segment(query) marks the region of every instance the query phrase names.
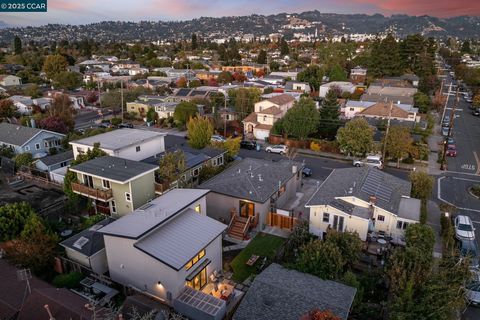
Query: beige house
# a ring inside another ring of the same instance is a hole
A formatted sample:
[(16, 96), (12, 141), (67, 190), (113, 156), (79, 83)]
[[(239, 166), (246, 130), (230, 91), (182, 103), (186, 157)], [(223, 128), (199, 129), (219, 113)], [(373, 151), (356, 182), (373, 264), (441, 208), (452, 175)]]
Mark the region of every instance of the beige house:
[(93, 205), (97, 213), (102, 213), (116, 217), (125, 215), (132, 212), (137, 208), (143, 205), (154, 198), (156, 185), (155, 180), (154, 173), (158, 168), (158, 166), (136, 161), (110, 156), (104, 156), (70, 167), (69, 170), (77, 174), (77, 182), (72, 183), (72, 188), (73, 192), (91, 199)]
[(21, 79), (22, 78), (12, 75), (0, 75), (0, 85), (3, 86), (18, 86), (22, 84)]
[(418, 223), (420, 219), (420, 199), (410, 198), (411, 183), (381, 171), (375, 168), (365, 167), (355, 168), (335, 169), (322, 184), (306, 205), (310, 212), (310, 232), (321, 237), (331, 228), (340, 232), (357, 232), (361, 240), (366, 241), (368, 235), (380, 235), (391, 238), (398, 243), (402, 243), (406, 228), (411, 224)]
[(295, 98), (288, 94), (282, 94), (259, 102), (254, 105), (254, 112), (247, 116), (243, 121), (245, 136), (256, 139), (263, 140), (269, 136), (271, 128), (272, 128), (274, 123), (283, 117), (290, 108), (293, 107)]

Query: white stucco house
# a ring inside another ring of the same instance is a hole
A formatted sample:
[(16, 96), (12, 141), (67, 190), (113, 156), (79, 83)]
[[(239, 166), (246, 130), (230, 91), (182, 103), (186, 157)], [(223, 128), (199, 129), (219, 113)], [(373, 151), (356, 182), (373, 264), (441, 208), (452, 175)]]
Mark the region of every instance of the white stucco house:
[(206, 197), (208, 190), (194, 189), (174, 189), (155, 199), (131, 213), (100, 229), (104, 236), (105, 249), (110, 277), (116, 282), (126, 287), (153, 297), (171, 305), (187, 287), (199, 292), (210, 282), (210, 276), (216, 271), (222, 270), (222, 234), (227, 226), (207, 216)]
[(263, 140), (269, 136), (271, 128), (273, 127), (274, 123), (283, 117), (289, 109), (293, 107), (295, 99), (292, 95), (286, 94), (281, 94), (256, 103), (254, 107), (254, 111), (243, 120), (244, 130), (246, 136), (252, 138)]
[(334, 169), (306, 204), (310, 211), (310, 232), (321, 237), (330, 229), (342, 232), (348, 231), (357, 232), (361, 240), (366, 241), (368, 233), (375, 233), (390, 237), (401, 242), (404, 236), (407, 225), (420, 222), (420, 199), (410, 198), (411, 183), (374, 168), (368, 167)]
[(341, 94), (347, 92), (352, 94), (355, 92), (356, 86), (350, 82), (342, 81), (333, 81), (335, 82), (331, 82), (321, 85), (319, 89), (319, 97), (324, 98), (330, 90), (330, 89), (334, 88), (340, 90)]

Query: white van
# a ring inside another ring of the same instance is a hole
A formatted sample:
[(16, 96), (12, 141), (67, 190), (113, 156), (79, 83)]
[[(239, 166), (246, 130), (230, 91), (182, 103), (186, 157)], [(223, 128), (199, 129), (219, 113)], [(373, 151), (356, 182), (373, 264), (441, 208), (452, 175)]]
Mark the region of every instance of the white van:
[(374, 167), (378, 169), (383, 169), (383, 164), (381, 156), (367, 156), (366, 159), (362, 160), (355, 160), (353, 161), (353, 165), (357, 167), (366, 166), (364, 165)]

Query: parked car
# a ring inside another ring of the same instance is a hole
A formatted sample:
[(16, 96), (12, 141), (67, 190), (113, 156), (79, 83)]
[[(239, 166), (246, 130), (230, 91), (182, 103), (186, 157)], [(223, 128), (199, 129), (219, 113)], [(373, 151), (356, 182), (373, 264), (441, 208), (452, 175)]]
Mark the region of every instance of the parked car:
[(458, 215), (454, 220), (455, 234), (456, 238), (460, 240), (474, 240), (475, 238), (475, 232), (474, 234), (475, 229), (471, 220), (470, 217), (463, 215)]
[(353, 161), (353, 165), (357, 167), (366, 166), (364, 165), (374, 167), (378, 169), (383, 169), (383, 164), (382, 160), (380, 156), (367, 156), (365, 159), (361, 160), (355, 160)]
[(443, 129), (442, 127), (442, 134), (444, 137), (448, 137), (449, 135), (449, 129), (448, 127), (444, 127)]
[(449, 145), (453, 145), (455, 144), (455, 140), (451, 137), (446, 137), (445, 140), (448, 144)]
[(219, 135), (212, 135), (211, 137), (211, 141), (214, 142), (225, 142), (226, 140), (223, 136)]
[(462, 258), (464, 258), (468, 257), (470, 260), (470, 266), (473, 268), (478, 268), (479, 266), (479, 249), (476, 240), (460, 240), (459, 243), (459, 251)]
[(472, 115), (476, 116), (480, 116), (480, 112), (479, 109), (475, 109), (472, 111)]
[(473, 99), (469, 97), (470, 98), (468, 98), (464, 100), (468, 103), (473, 103)]
[(302, 176), (305, 177), (310, 177), (313, 173), (311, 168), (305, 167), (302, 170)]
[(129, 123), (122, 123), (118, 125), (118, 128), (132, 128), (134, 127), (133, 124)]
[(446, 153), (446, 156), (452, 157), (456, 157), (457, 155), (457, 150), (455, 145), (448, 145)]
[(242, 140), (240, 143), (240, 147), (245, 149), (254, 150), (256, 149), (257, 145), (256, 141), (250, 140)]
[(265, 148), (265, 151), (269, 153), (276, 153), (284, 155), (285, 154), (288, 152), (288, 147), (285, 145), (272, 145), (274, 146), (269, 146)]
[(466, 297), (469, 302), (474, 305), (479, 306), (480, 304), (480, 271), (477, 269), (471, 269), (472, 275), (470, 281), (466, 284), (465, 289)]

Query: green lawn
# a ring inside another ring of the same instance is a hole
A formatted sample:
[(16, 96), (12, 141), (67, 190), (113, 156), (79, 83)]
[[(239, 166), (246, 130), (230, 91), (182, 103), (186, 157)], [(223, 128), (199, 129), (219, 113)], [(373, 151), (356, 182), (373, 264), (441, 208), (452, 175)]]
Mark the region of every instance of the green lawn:
[[(263, 233), (259, 233), (248, 245), (248, 246), (239, 253), (233, 260), (230, 265), (233, 270), (233, 280), (239, 282), (243, 282), (251, 274), (256, 272), (255, 265), (251, 267), (246, 265), (246, 263), (252, 254), (258, 255), (262, 257), (267, 256), (265, 257), (273, 258), (278, 248), (284, 243), (286, 239), (272, 235)], [(257, 260), (257, 264), (261, 261)]]

